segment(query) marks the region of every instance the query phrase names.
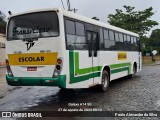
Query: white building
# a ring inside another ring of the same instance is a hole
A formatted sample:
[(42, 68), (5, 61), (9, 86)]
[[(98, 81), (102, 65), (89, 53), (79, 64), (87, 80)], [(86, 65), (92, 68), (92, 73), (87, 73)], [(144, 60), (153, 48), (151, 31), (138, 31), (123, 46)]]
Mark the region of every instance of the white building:
[(0, 66), (5, 65), (5, 35), (0, 33)]

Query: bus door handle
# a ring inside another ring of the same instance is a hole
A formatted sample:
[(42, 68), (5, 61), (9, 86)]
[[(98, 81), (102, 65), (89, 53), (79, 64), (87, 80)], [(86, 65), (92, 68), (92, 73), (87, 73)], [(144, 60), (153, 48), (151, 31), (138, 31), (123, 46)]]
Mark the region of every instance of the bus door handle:
[(97, 50), (94, 50), (94, 57), (97, 57)]
[(89, 57), (92, 57), (92, 50), (89, 50)]
[(97, 49), (98, 51), (97, 43), (94, 43), (94, 48), (93, 46), (94, 50), (94, 54), (93, 52), (94, 57), (97, 57)]
[(88, 49), (89, 57), (92, 57), (92, 48), (91, 44), (89, 44)]

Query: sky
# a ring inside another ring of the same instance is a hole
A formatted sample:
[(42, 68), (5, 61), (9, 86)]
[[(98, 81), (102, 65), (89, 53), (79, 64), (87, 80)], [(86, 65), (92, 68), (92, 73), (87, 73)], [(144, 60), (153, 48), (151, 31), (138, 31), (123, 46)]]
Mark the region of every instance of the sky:
[[(155, 14), (150, 18), (153, 20), (157, 21), (159, 24), (159, 25), (154, 27), (153, 29), (155, 29), (160, 28), (160, 11), (159, 4), (160, 6), (160, 0), (70, 0), (71, 6), (71, 8), (75, 8), (78, 9), (77, 13), (87, 17), (89, 17), (91, 18), (95, 16), (99, 18), (100, 20), (101, 21), (107, 23), (108, 19), (107, 17), (109, 14), (113, 14), (115, 13), (115, 9), (123, 9), (123, 5), (127, 5), (130, 6), (135, 7), (135, 10), (138, 11), (143, 10), (150, 7), (153, 7), (153, 12), (155, 12)], [(0, 0), (0, 11), (2, 11), (7, 17), (8, 15), (8, 11), (11, 11), (14, 15), (14, 13), (23, 12), (30, 10), (32, 10), (44, 8), (63, 8), (61, 1), (62, 0), (6, 0)], [(66, 9), (67, 9), (67, 5), (66, 1), (68, 0), (63, 0), (62, 1), (63, 1)]]

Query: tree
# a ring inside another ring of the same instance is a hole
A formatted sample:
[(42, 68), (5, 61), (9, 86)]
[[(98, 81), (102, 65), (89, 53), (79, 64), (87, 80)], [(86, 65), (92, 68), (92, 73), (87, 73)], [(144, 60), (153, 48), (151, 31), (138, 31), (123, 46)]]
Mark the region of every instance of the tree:
[(5, 20), (6, 16), (0, 11), (0, 33), (4, 33), (5, 35), (6, 29), (6, 21)]
[(160, 51), (160, 29), (156, 29), (152, 31), (149, 42), (150, 46), (154, 47), (152, 48), (157, 50)]
[(128, 30), (139, 34), (141, 36), (142, 36), (148, 32), (146, 31), (148, 31), (154, 26), (159, 24), (155, 21), (149, 19), (153, 14), (154, 16), (154, 12), (152, 12), (153, 8), (151, 7), (142, 11), (134, 11), (135, 7), (128, 6), (124, 5), (123, 7), (125, 8), (125, 12), (124, 12), (120, 9), (116, 9), (116, 13), (114, 14), (109, 14), (108, 18), (109, 18), (108, 22), (112, 25)]
[(141, 36), (142, 46), (142, 51), (144, 55), (147, 51), (147, 53), (150, 52), (151, 54), (152, 51), (150, 50), (156, 50), (160, 52), (160, 29), (156, 29), (154, 30), (153, 30), (150, 36), (150, 37), (145, 36)]
[(152, 50), (151, 52), (150, 39), (150, 38), (146, 36), (141, 36), (141, 42), (142, 54), (145, 55), (146, 53), (150, 53), (151, 55)]

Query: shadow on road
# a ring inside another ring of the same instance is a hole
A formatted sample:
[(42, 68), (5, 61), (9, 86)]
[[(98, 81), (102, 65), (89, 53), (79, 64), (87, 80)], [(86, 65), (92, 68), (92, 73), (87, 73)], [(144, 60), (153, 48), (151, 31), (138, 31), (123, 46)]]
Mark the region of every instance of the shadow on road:
[(105, 92), (100, 92), (97, 88), (96, 86), (88, 89), (75, 89), (63, 90), (59, 89), (59, 91), (55, 94), (42, 98), (41, 99), (37, 106), (34, 106), (27, 109), (27, 111), (30, 110), (42, 110), (46, 111), (50, 110), (57, 111), (58, 108), (63, 107), (68, 107), (68, 103), (91, 103), (94, 105), (91, 107), (95, 107), (100, 106), (96, 104), (100, 104), (104, 102), (107, 104), (109, 103), (110, 104), (113, 98), (113, 96), (115, 89), (120, 89), (136, 79), (136, 81), (139, 76), (135, 76), (137, 77), (129, 79), (131, 78), (126, 77), (112, 81), (111, 81), (109, 89)]

